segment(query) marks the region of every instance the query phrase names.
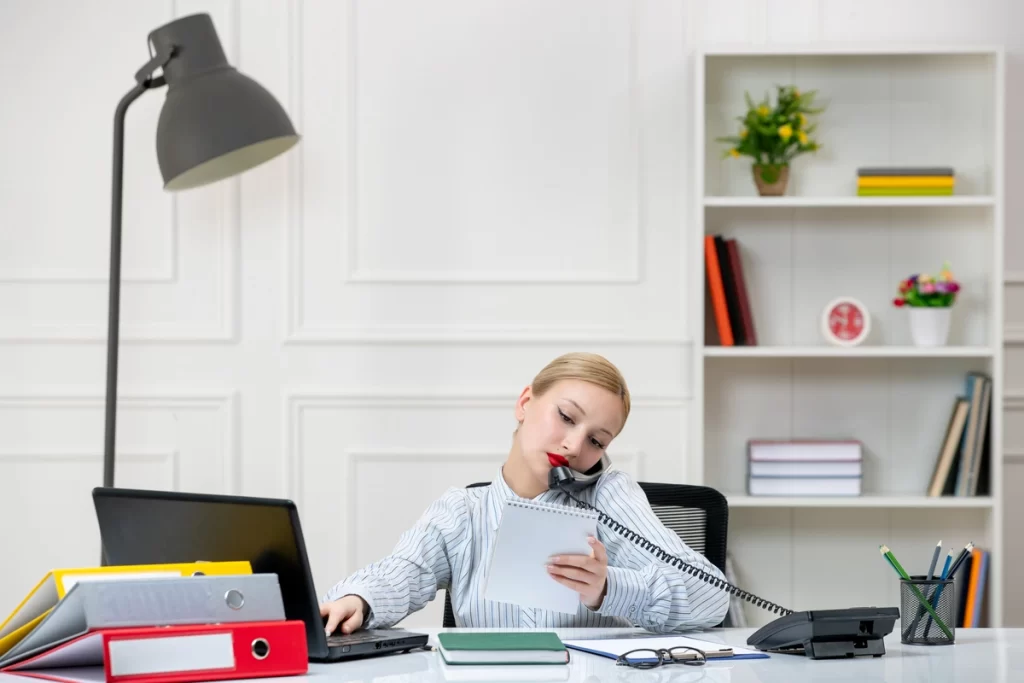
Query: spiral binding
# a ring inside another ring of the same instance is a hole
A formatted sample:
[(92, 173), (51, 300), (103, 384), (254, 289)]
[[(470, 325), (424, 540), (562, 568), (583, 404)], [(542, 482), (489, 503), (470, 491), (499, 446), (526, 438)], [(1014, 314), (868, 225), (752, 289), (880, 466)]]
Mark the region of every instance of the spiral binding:
[[(521, 508), (574, 516), (575, 517), (588, 516), (590, 515), (581, 515), (578, 510), (560, 505), (550, 505), (527, 501), (509, 500), (507, 504), (513, 506)], [(600, 517), (599, 511), (597, 516)]]
[(657, 556), (662, 561), (694, 576), (701, 580), (770, 612), (784, 616), (791, 615), (793, 611), (766, 600), (741, 589), (717, 577), (702, 569), (692, 565), (679, 558), (668, 553), (658, 546), (634, 531), (623, 525), (592, 505), (578, 499), (563, 487), (562, 491), (581, 508), (588, 508), (596, 512), (600, 521), (624, 537)]

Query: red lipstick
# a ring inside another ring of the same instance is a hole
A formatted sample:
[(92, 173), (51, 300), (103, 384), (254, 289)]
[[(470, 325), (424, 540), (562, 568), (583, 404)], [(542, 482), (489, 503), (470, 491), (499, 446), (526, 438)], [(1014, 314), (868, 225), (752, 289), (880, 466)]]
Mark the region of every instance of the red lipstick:
[(563, 466), (568, 466), (569, 464), (566, 458), (560, 455), (552, 453), (547, 453), (548, 458), (550, 463), (552, 467)]

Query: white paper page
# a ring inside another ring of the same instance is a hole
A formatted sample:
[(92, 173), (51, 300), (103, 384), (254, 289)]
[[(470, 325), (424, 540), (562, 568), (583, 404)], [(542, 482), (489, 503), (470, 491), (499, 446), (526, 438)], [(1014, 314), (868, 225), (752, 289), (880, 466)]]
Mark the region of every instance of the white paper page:
[(103, 664), (103, 639), (101, 633), (94, 633), (42, 654), (11, 666), (12, 671), (31, 669), (42, 669), (66, 667), (93, 666)]
[(563, 644), (590, 650), (608, 653), (616, 657), (632, 650), (641, 649), (670, 649), (674, 647), (691, 647), (710, 653), (726, 649), (731, 649), (735, 655), (752, 654), (763, 656), (764, 653), (750, 649), (724, 645), (717, 643), (681, 636), (588, 640), (564, 640)]
[[(106, 683), (105, 671), (103, 666), (93, 666), (91, 667), (71, 667), (39, 670), (31, 672), (25, 672), (26, 675), (18, 677), (18, 683), (25, 683), (42, 680), (62, 680), (71, 683)], [(1, 678), (0, 683), (7, 683)]]
[(587, 540), (589, 536), (597, 536), (597, 513), (593, 511), (521, 501), (508, 501), (505, 506), (488, 569), (488, 574), (484, 597), (489, 600), (516, 604), (520, 606), (576, 614), (580, 604), (578, 593), (556, 581), (549, 574), (546, 567), (551, 557), (560, 554), (579, 554), (588, 555), (592, 552)]

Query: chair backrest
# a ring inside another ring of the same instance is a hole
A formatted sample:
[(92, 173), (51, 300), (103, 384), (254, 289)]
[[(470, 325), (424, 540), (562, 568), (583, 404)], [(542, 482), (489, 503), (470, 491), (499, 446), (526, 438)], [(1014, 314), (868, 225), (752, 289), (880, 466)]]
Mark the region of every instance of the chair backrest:
[[(725, 496), (713, 488), (695, 485), (637, 482), (645, 494), (654, 513), (665, 526), (675, 532), (687, 546), (702, 554), (725, 574), (728, 527), (728, 504)], [(456, 623), (449, 593), (446, 589), (443, 623), (444, 628), (454, 628)], [(487, 481), (470, 484), (469, 488), (489, 485)]]

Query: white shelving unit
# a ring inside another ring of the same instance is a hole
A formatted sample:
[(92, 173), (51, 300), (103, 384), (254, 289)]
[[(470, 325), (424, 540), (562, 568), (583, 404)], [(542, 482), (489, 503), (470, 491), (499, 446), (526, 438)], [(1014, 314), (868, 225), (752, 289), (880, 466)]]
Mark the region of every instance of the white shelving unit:
[(888, 208), (911, 207), (977, 207), (994, 206), (995, 199), (991, 196), (911, 197), (872, 197), (844, 196), (798, 197), (788, 196), (768, 198), (764, 197), (740, 197), (715, 196), (703, 198), (705, 207), (766, 209), (795, 208), (862, 207), (866, 208), (877, 207)]
[[(736, 562), (737, 582), (746, 590), (793, 609), (899, 604), (898, 581), (877, 550), (885, 542), (910, 573), (923, 573), (939, 538), (946, 549), (971, 541), (991, 551), (983, 617), (987, 625), (1002, 625), (1003, 570), (1002, 471), (1003, 413), (1003, 226), (1004, 56), (1001, 47), (927, 47), (891, 46), (713, 48), (696, 56), (695, 203), (688, 250), (691, 257), (695, 400), (691, 471), (698, 480), (723, 492), (731, 502), (729, 549)], [(723, 159), (716, 137), (736, 133), (747, 90), (756, 101), (788, 83), (817, 92), (827, 111), (815, 118), (821, 151), (794, 159), (786, 197), (757, 197), (748, 157)], [(862, 497), (753, 497), (746, 494), (746, 443), (749, 438), (859, 438), (866, 448)], [(963, 393), (966, 372), (983, 371), (992, 376), (990, 496), (928, 498), (925, 494), (955, 395)], [(708, 344), (703, 237), (718, 233), (738, 240), (759, 346), (722, 347)], [(904, 311), (891, 305), (899, 280), (914, 272), (936, 273), (947, 260), (964, 288), (956, 305), (949, 347), (919, 348), (912, 344)], [(856, 197), (857, 167), (884, 165), (953, 166), (957, 184), (952, 197)], [(872, 311), (872, 334), (861, 347), (830, 346), (819, 331), (824, 304), (840, 295), (854, 295)], [(746, 613), (751, 626), (766, 623), (774, 616), (748, 604)]]

